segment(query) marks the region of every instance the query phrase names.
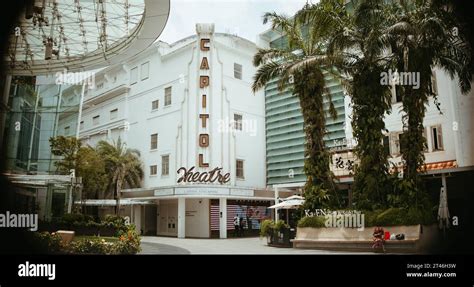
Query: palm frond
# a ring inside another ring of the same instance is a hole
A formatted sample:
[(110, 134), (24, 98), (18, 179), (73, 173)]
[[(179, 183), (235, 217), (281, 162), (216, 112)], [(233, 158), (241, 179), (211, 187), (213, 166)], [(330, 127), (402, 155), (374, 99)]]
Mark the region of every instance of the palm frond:
[(279, 61), (281, 60), (294, 58), (295, 55), (285, 49), (277, 49), (271, 48), (269, 49), (259, 49), (255, 55), (254, 54), (253, 62), (254, 66), (259, 66), (271, 60), (275, 61)]
[(271, 80), (282, 75), (287, 65), (285, 62), (279, 63), (274, 61), (270, 61), (260, 66), (254, 76), (252, 87), (252, 90), (254, 93), (262, 88)]

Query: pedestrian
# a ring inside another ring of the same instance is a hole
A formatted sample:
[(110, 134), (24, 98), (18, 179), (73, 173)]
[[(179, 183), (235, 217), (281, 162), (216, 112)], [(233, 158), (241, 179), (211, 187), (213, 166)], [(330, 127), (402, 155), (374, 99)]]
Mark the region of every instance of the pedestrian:
[(381, 250), (382, 251), (385, 253), (385, 239), (384, 237), (385, 233), (383, 227), (375, 227), (373, 234), (373, 243), (372, 248), (376, 250), (377, 251)]
[(240, 228), (239, 229), (241, 238), (243, 236), (244, 230), (244, 221), (242, 215), (239, 219)]
[(234, 229), (234, 233), (235, 237), (238, 237), (239, 236), (240, 220), (237, 214), (236, 214), (233, 219)]

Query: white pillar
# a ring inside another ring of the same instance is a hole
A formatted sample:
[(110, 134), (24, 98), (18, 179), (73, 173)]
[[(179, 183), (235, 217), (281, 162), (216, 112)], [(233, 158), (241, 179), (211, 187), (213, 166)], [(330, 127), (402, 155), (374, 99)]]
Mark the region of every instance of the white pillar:
[(227, 199), (225, 198), (220, 198), (219, 201), (219, 230), (220, 238), (223, 239), (227, 238)]
[(447, 199), (447, 188), (446, 175), (444, 172), (442, 175), (442, 185), (444, 188), (445, 193), (446, 197), (446, 201)]
[[(274, 192), (275, 204), (278, 204), (279, 203), (278, 198), (279, 196), (278, 187), (274, 187)], [(278, 208), (276, 208), (274, 209), (275, 215), (275, 221), (276, 223), (279, 219), (278, 214)]]
[(185, 203), (186, 198), (179, 198), (178, 201), (178, 238), (185, 238), (185, 212), (186, 208)]
[(135, 226), (136, 232), (138, 232), (138, 234), (141, 234), (141, 206), (139, 205), (132, 205), (133, 215), (133, 222)]

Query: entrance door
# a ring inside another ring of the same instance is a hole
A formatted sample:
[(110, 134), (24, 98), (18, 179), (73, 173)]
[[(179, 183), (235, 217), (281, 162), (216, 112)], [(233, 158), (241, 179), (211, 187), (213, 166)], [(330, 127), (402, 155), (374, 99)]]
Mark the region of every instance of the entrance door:
[(144, 207), (144, 219), (145, 217), (144, 226), (144, 234), (147, 235), (156, 235), (157, 231), (156, 230), (157, 224), (156, 219), (157, 221), (156, 212), (157, 214), (156, 206), (154, 205), (147, 205), (145, 206)]
[(177, 203), (175, 202), (160, 201), (160, 204), (158, 208), (159, 212), (158, 211), (159, 223), (159, 229), (157, 233), (158, 235), (171, 236), (177, 236), (177, 211), (178, 213), (177, 207)]

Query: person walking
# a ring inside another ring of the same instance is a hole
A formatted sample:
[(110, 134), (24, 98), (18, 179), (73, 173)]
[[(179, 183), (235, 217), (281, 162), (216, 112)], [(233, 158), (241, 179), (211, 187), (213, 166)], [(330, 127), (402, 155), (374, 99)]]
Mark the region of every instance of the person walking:
[(239, 236), (240, 222), (240, 220), (237, 214), (236, 214), (233, 219), (234, 229), (234, 236), (237, 237)]

